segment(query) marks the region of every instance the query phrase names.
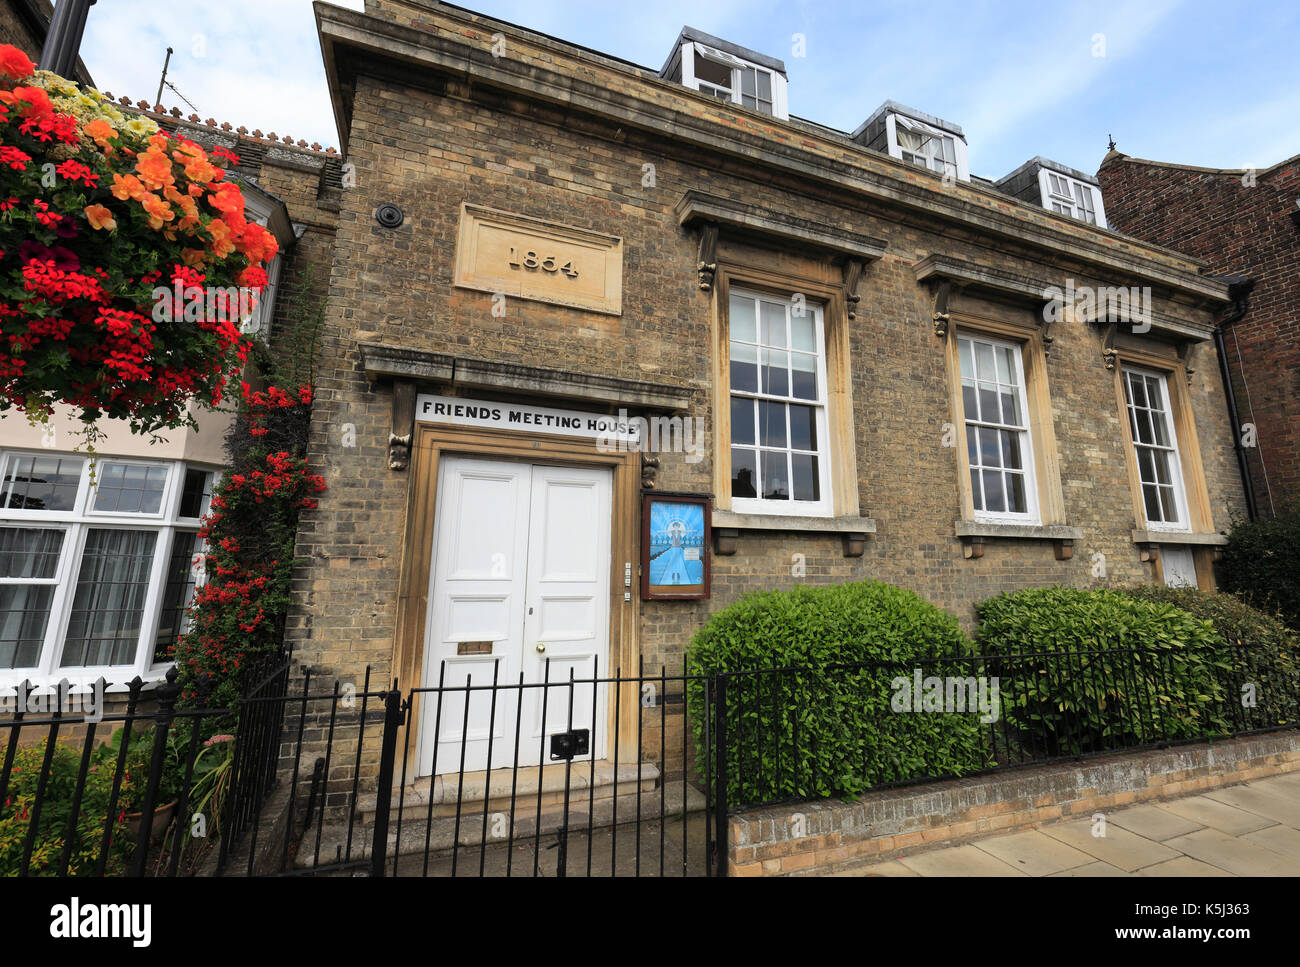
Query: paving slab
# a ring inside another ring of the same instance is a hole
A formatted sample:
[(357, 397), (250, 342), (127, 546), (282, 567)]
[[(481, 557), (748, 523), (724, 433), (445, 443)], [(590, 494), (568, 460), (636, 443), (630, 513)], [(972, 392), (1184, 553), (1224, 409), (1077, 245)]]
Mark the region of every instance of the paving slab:
[(1093, 824), (1089, 818), (1041, 827), (1043, 833), (1091, 856), (1126, 871), (1130, 872), (1178, 856), (1178, 851), (1160, 843), (1140, 836), (1121, 827), (1108, 823), (1105, 836), (1092, 835)]
[(1134, 875), (1144, 877), (1233, 877), (1232, 873), (1188, 856), (1181, 856), (1138, 870)]
[(1129, 875), (1123, 870), (1101, 861), (1097, 861), (1083, 866), (1051, 874), (1050, 877), (1124, 877)]
[(970, 844), (946, 848), (899, 859), (903, 865), (923, 876), (1026, 876), (1023, 872)]
[(830, 875), (844, 877), (848, 876), (857, 877), (917, 877), (921, 875), (897, 861), (887, 861), (889, 862), (878, 863), (846, 869)]
[(1300, 861), (1292, 859), (1248, 841), (1211, 828), (1170, 840), (1167, 845), (1194, 858), (1239, 876), (1300, 876)]
[(1204, 828), (1204, 824), (1183, 817), (1152, 805), (1144, 804), (1125, 808), (1105, 814), (1108, 824), (1117, 825), (1149, 840), (1162, 841)]
[(1262, 784), (1248, 784), (1207, 792), (1206, 797), (1218, 802), (1253, 813), (1273, 822), (1300, 828), (1300, 795), (1290, 794)]
[(973, 845), (1031, 876), (1046, 876), (1053, 873), (1089, 864), (1094, 861), (1093, 857), (1051, 837), (1037, 830), (1029, 830), (976, 842)]
[(1283, 825), (1276, 825), (1245, 834), (1240, 838), (1295, 860), (1300, 860), (1300, 830)]
[(1158, 804), (1158, 808), (1234, 836), (1253, 831), (1274, 824), (1275, 821), (1225, 803), (1208, 798), (1203, 794)]

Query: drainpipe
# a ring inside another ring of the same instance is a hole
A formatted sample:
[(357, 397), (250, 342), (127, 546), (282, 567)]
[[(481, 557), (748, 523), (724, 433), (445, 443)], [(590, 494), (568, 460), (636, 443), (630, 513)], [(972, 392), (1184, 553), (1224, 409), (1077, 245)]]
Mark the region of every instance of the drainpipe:
[(52, 15), (39, 63), (40, 69), (52, 71), (66, 78), (73, 78), (89, 10), (96, 0), (58, 0)]
[(1234, 447), (1245, 493), (1249, 521), (1256, 521), (1258, 514), (1257, 503), (1246, 454), (1242, 441), (1241, 426), (1237, 404), (1230, 373), (1224, 335), (1225, 328), (1242, 318), (1248, 309), (1248, 296), (1254, 285), (1254, 280), (1240, 276), (1232, 278), (1229, 284), (1229, 294), (1233, 304), (1227, 315), (1216, 324), (1213, 333), (1221, 377), (1224, 387), (1230, 422), (1233, 429)]

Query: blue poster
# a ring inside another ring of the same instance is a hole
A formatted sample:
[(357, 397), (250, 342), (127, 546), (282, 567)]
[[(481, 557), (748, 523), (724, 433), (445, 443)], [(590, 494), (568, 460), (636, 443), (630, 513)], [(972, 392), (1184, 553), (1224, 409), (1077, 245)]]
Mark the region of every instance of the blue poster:
[(651, 501), (650, 515), (649, 582), (652, 586), (672, 586), (701, 587), (704, 582), (703, 546), (704, 542), (704, 508), (701, 504)]

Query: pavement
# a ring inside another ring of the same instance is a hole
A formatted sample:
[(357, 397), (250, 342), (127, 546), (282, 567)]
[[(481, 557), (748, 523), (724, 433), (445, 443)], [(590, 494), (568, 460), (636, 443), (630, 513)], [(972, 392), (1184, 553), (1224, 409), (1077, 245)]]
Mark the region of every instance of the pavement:
[(1300, 876), (1300, 771), (1158, 803), (1135, 805), (1104, 812), (1104, 825), (1087, 818), (1046, 824), (1027, 831), (992, 835), (960, 845), (917, 851), (893, 860), (855, 867), (836, 876), (1062, 876), (1079, 877), (1102, 876)]

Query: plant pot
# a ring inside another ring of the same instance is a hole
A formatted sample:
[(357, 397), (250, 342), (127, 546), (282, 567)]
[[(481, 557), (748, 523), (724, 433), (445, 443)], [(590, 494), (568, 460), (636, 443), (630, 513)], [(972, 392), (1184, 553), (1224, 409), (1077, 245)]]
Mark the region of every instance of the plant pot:
[[(157, 807), (154, 813), (150, 835), (150, 842), (157, 842), (161, 840), (171, 821), (178, 800), (174, 800), (168, 804)], [(126, 813), (125, 822), (133, 842), (138, 838), (142, 812)]]

